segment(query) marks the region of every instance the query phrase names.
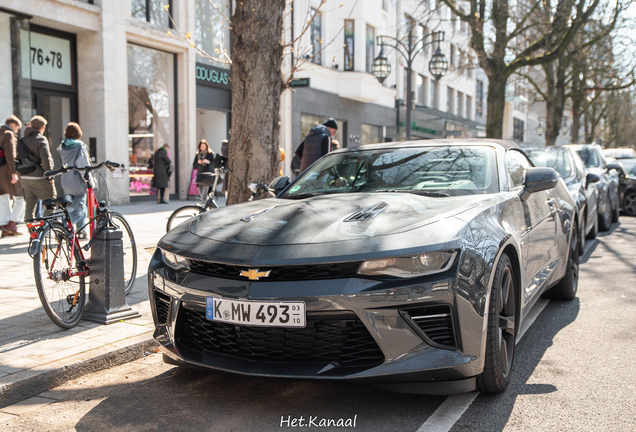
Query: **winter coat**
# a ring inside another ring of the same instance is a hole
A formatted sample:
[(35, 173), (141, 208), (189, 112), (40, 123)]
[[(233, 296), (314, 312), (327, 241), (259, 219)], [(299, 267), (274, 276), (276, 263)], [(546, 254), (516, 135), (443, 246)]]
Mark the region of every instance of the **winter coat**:
[(153, 186), (159, 189), (167, 188), (169, 184), (170, 175), (172, 172), (172, 165), (165, 148), (161, 146), (161, 148), (157, 150), (154, 156), (154, 173)]
[[(79, 140), (70, 138), (65, 138), (58, 148), (62, 163), (71, 166), (75, 166), (79, 168), (91, 166), (89, 152), (86, 144)], [(86, 184), (83, 178), (84, 174), (76, 171), (70, 171), (62, 175), (61, 183), (65, 194), (76, 195), (84, 195), (87, 191)]]
[[(43, 173), (53, 169), (54, 164), (47, 138), (43, 135), (36, 128), (28, 127), (25, 131), (22, 141), (34, 156), (38, 157), (40, 160), (40, 166), (36, 167), (35, 170), (27, 174), (21, 176), (22, 178), (29, 179), (45, 178)], [(20, 158), (27, 156), (27, 152), (18, 145), (17, 146), (17, 157)]]
[[(216, 159), (216, 154), (212, 151), (208, 151), (204, 156), (197, 152), (195, 156), (193, 164), (193, 168), (197, 169), (198, 174), (206, 172), (214, 172), (215, 165)], [(207, 164), (199, 164), (198, 161), (200, 159), (206, 159), (211, 163)]]
[(0, 195), (9, 194), (12, 196), (23, 196), (23, 192), (21, 186), (20, 181), (14, 184), (11, 184), (12, 174), (17, 173), (15, 166), (16, 149), (17, 139), (10, 127), (3, 125), (0, 129), (0, 149), (4, 154), (6, 161), (4, 165), (0, 166)]
[(321, 157), (329, 152), (331, 141), (330, 133), (327, 127), (323, 125), (317, 125), (312, 128), (307, 136), (296, 152), (296, 154), (301, 160), (300, 172), (303, 172), (316, 161)]

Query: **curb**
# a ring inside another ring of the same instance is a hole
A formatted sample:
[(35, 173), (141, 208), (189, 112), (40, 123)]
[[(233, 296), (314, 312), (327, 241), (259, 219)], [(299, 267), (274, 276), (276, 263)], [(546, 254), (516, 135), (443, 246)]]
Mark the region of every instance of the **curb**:
[[(31, 398), (81, 376), (131, 362), (145, 356), (146, 351), (153, 351), (159, 345), (154, 339), (146, 334), (137, 336), (112, 344), (113, 349), (94, 355), (96, 350), (92, 350), (72, 357), (60, 360), (44, 366), (46, 369), (41, 371), (33, 370), (27, 370), (16, 374), (15, 381), (4, 385), (0, 387), (0, 409), (21, 401)], [(104, 350), (103, 346), (98, 351)], [(79, 356), (82, 359), (76, 360)]]

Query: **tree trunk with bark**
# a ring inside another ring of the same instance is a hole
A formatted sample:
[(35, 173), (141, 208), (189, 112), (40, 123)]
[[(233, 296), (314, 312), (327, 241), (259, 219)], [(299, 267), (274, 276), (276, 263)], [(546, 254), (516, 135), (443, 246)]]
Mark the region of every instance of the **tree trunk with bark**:
[(546, 74), (548, 86), (546, 104), (546, 133), (545, 131), (546, 146), (554, 146), (558, 137), (562, 123), (566, 93), (565, 85), (567, 64), (563, 56), (556, 61), (545, 65), (544, 67)]
[(503, 124), (505, 105), (505, 97), (507, 80), (507, 76), (502, 77), (500, 76), (488, 74), (489, 84), (488, 84), (487, 107), (486, 132), (487, 137), (492, 138), (497, 138), (501, 139), (503, 136)]
[(252, 182), (268, 183), (276, 174), (280, 163), (279, 142), (281, 94), (284, 88), (281, 67), (283, 56), (283, 46), (282, 37), (285, 0), (244, 0), (236, 2), (235, 11), (232, 20), (232, 114), (229, 147), (229, 169), (228, 205), (248, 201), (251, 194), (247, 185)]

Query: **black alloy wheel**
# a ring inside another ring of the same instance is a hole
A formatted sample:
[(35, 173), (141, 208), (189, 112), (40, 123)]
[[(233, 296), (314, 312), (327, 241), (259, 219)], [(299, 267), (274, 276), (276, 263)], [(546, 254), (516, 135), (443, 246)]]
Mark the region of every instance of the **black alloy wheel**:
[(608, 195), (607, 194), (602, 198), (602, 203), (603, 213), (599, 212), (599, 216), (598, 220), (599, 224), (599, 230), (604, 232), (610, 230), (612, 221), (611, 207), (611, 203)]
[(517, 317), (516, 280), (511, 261), (505, 252), (501, 257), (497, 266), (491, 294), (488, 319), (488, 329), (484, 367), (483, 373), (476, 378), (479, 390), (486, 393), (498, 393), (503, 392), (509, 383), (514, 357), (517, 329)]
[(561, 300), (573, 300), (576, 296), (578, 287), (579, 273), (579, 258), (580, 258), (577, 238), (578, 232), (575, 221), (572, 231), (566, 272), (564, 276), (558, 284), (543, 294), (543, 298), (549, 298)]
[(627, 216), (636, 216), (636, 191), (631, 191), (627, 193), (626, 193), (624, 198), (623, 205), (623, 210)]

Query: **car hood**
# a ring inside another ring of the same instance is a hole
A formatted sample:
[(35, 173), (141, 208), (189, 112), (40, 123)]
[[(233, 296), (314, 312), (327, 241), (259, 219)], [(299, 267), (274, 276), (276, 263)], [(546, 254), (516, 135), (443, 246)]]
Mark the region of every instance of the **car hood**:
[(456, 215), (477, 206), (482, 200), (492, 199), (493, 195), (474, 195), (438, 198), (405, 193), (366, 193), (325, 195), (298, 200), (280, 199), (269, 199), (225, 207), (209, 211), (194, 219), (190, 225), (190, 232), (197, 236), (221, 242), (265, 246), (325, 243), (369, 238), (401, 233)]

